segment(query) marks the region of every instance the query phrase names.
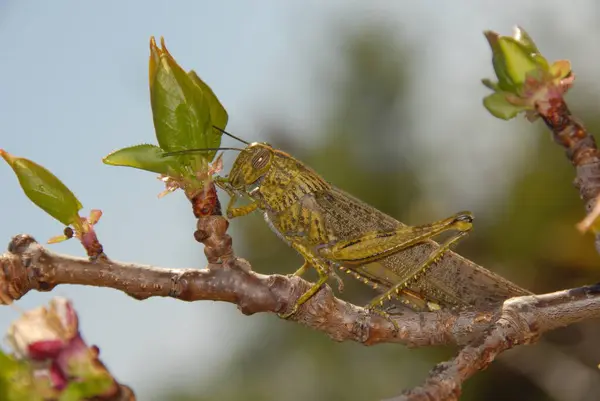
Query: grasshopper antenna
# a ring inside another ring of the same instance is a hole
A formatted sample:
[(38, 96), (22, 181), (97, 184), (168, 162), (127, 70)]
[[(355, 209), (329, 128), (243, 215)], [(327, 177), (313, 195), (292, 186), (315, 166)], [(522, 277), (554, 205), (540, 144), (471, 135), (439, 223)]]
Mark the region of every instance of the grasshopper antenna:
[(221, 133), (226, 135), (230, 137), (247, 145), (250, 145), (250, 143), (228, 132), (218, 127), (213, 125), (213, 129), (214, 128), (221, 132)]
[(220, 147), (216, 148), (204, 148), (190, 149), (182, 150), (178, 151), (166, 152), (162, 154), (163, 157), (170, 156), (178, 155), (195, 153), (212, 151), (227, 150), (243, 151), (244, 149), (232, 147)]

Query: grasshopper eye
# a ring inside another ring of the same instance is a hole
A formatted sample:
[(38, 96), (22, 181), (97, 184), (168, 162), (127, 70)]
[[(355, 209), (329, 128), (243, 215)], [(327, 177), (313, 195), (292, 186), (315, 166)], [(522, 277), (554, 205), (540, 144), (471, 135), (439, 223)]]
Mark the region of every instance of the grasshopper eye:
[(253, 168), (257, 169), (261, 169), (267, 166), (271, 156), (270, 152), (266, 149), (259, 149), (253, 157), (251, 161)]

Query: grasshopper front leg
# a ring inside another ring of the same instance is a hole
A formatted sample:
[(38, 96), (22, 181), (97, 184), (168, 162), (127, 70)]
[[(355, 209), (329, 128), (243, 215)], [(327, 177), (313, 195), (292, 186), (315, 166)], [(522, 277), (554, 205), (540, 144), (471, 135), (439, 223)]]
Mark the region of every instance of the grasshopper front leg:
[(233, 218), (247, 215), (254, 211), (259, 207), (259, 202), (255, 201), (247, 205), (236, 207), (234, 206), (236, 202), (239, 197), (235, 194), (232, 194), (228, 204), (226, 212), (229, 219)]
[(229, 182), (225, 178), (221, 178), (215, 180), (216, 185), (227, 192), (230, 197), (227, 207), (226, 212), (228, 218), (231, 219), (233, 218), (247, 215), (256, 210), (260, 206), (258, 201), (254, 201), (247, 205), (238, 207), (235, 207), (235, 204), (240, 197), (232, 188)]
[(423, 242), (437, 235), (450, 230), (455, 230), (459, 232), (450, 238), (437, 249), (423, 262), (410, 267), (400, 281), (396, 282), (388, 291), (377, 297), (366, 306), (370, 309), (383, 305), (383, 301), (399, 294), (416, 276), (424, 271), (442, 256), (450, 247), (464, 236), (471, 230), (473, 217), (469, 212), (461, 212), (449, 218), (431, 224), (411, 227), (405, 226), (392, 230), (371, 232), (355, 238), (340, 241), (320, 248), (318, 252), (322, 257), (344, 265), (350, 269), (352, 265), (363, 265), (375, 261)]

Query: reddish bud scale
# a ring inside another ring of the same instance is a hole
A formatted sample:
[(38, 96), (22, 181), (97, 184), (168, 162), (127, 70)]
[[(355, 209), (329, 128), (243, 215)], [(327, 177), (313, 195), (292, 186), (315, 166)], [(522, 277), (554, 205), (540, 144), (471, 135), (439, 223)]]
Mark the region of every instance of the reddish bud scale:
[(600, 154), (593, 136), (591, 136), (583, 126), (573, 117), (564, 100), (562, 97), (553, 97), (543, 104), (538, 106), (538, 112), (547, 126), (553, 133), (554, 141), (566, 149), (568, 158), (577, 167), (589, 164), (596, 164), (600, 163)]
[(61, 368), (57, 362), (52, 361), (50, 365), (49, 374), (51, 382), (54, 388), (58, 390), (62, 390), (66, 388), (69, 382), (69, 378), (68, 377)]
[(103, 255), (103, 247), (96, 236), (95, 231), (92, 230), (82, 235), (81, 242), (85, 249), (87, 254), (90, 259), (94, 260)]
[(209, 216), (221, 216), (222, 214), (221, 205), (217, 195), (217, 189), (213, 181), (206, 185), (204, 190), (195, 195), (190, 199), (195, 217), (198, 218)]
[[(537, 111), (553, 134), (554, 141), (565, 148), (567, 156), (577, 170), (577, 177), (574, 184), (578, 189), (581, 197), (585, 203), (587, 213), (592, 212), (600, 195), (600, 152), (597, 147), (594, 137), (572, 115), (562, 96), (556, 96), (538, 104)], [(596, 232), (596, 247), (600, 252), (600, 234)]]
[(65, 346), (64, 341), (57, 339), (51, 340), (41, 340), (33, 343), (28, 346), (28, 352), (29, 358), (36, 361), (40, 361), (57, 357), (59, 353), (63, 350), (64, 346)]

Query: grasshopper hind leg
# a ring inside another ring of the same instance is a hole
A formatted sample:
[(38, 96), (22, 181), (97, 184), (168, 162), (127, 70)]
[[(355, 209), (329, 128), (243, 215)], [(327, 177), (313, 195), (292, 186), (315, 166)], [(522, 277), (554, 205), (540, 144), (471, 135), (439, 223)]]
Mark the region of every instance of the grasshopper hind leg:
[[(410, 294), (413, 292), (406, 290), (410, 280), (416, 279), (418, 275), (423, 272), (429, 267), (440, 259), (452, 246), (465, 236), (467, 235), (471, 228), (471, 221), (465, 220), (463, 229), (451, 237), (432, 253), (429, 256), (418, 268), (415, 276), (401, 282), (397, 283), (387, 291), (372, 300), (367, 306), (368, 309), (374, 309), (383, 306), (384, 302), (393, 298), (397, 298), (401, 295), (404, 295), (403, 299), (409, 299), (414, 296), (420, 297), (416, 294)], [(425, 304), (426, 308), (420, 307), (413, 307), (413, 309), (436, 309), (440, 307), (437, 304), (429, 302), (423, 298), (422, 300)]]
[(429, 256), (424, 262), (419, 265), (415, 275), (408, 279), (401, 282), (397, 283), (387, 291), (374, 299), (366, 306), (367, 309), (385, 318), (393, 324), (396, 332), (400, 329), (397, 324), (392, 318), (390, 314), (382, 308), (386, 300), (390, 300), (396, 298), (414, 310), (420, 311), (431, 310), (437, 310), (441, 307), (436, 303), (426, 299), (407, 288), (410, 281), (416, 279), (419, 274), (435, 263), (455, 244), (461, 239), (468, 234), (472, 227), (472, 216), (469, 214), (457, 214), (452, 225), (458, 232), (443, 243), (433, 252)]
[[(440, 306), (436, 303), (426, 299), (419, 294), (408, 289), (405, 288), (400, 291), (393, 294), (395, 299), (399, 300), (402, 305), (408, 307), (413, 310), (418, 312), (439, 310)], [(394, 327), (394, 332), (398, 333), (400, 329), (397, 323), (393, 318), (394, 315), (402, 314), (402, 310), (398, 306), (393, 304), (386, 307), (385, 308), (383, 300), (379, 301), (380, 297), (376, 298), (377, 302), (374, 306), (374, 301), (370, 303), (365, 307), (369, 312), (380, 316), (390, 322)]]

